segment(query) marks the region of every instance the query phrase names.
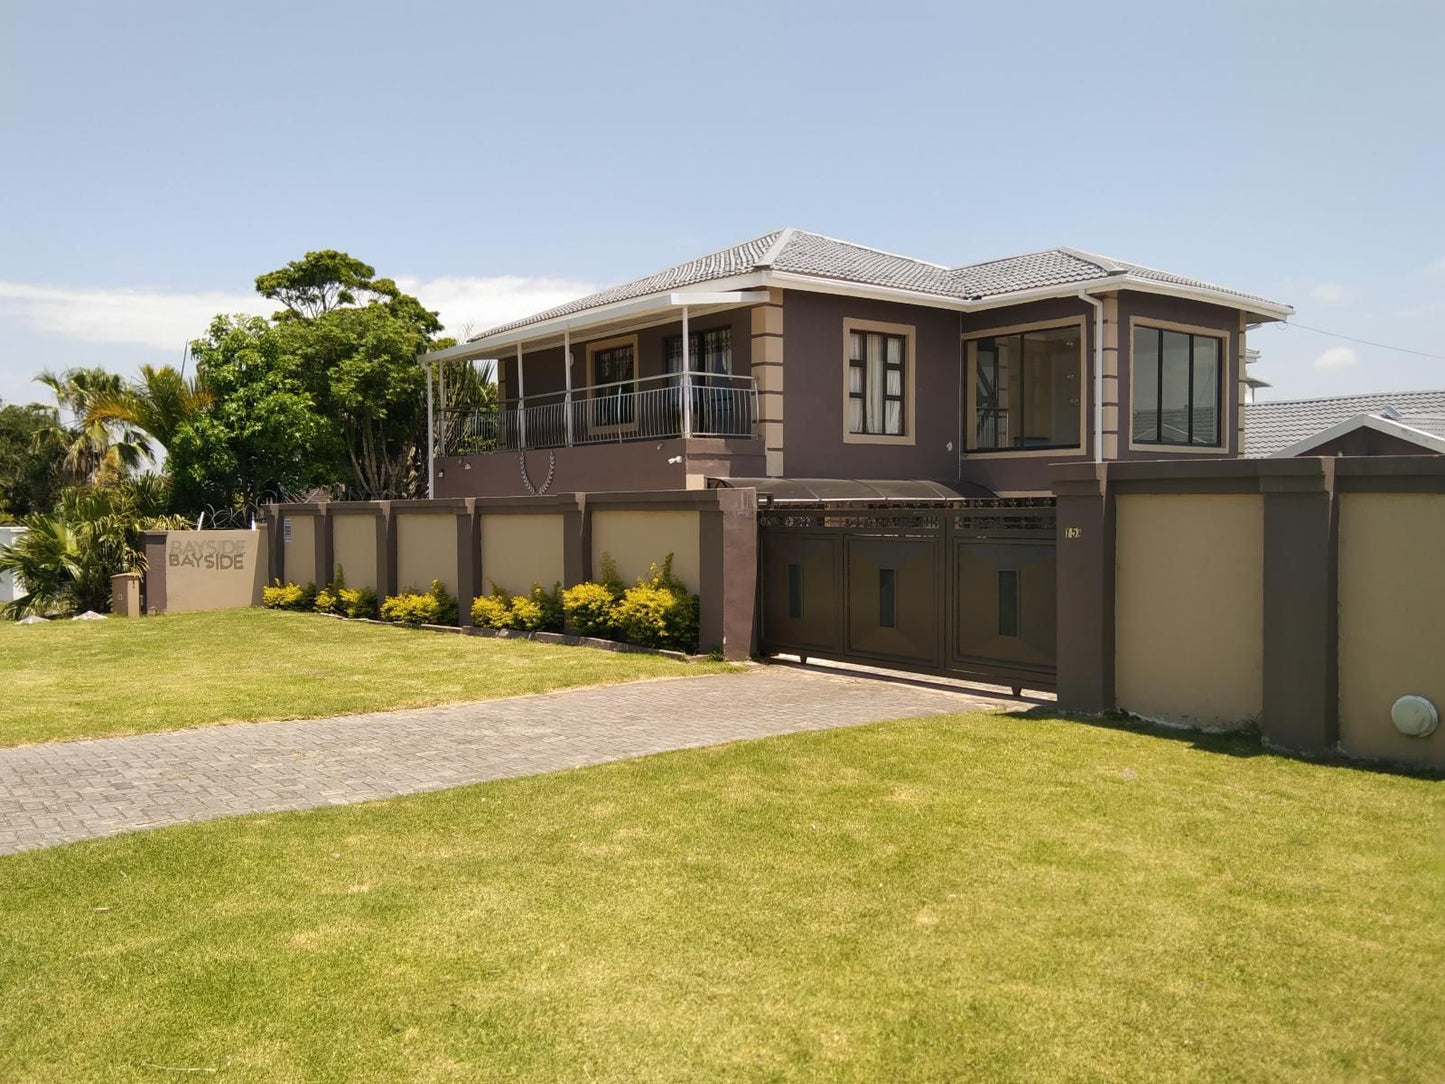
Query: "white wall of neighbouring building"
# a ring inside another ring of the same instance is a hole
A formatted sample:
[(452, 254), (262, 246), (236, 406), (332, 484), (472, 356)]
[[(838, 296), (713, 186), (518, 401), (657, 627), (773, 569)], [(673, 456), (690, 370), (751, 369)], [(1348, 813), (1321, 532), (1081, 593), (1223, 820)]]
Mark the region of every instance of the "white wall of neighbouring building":
[[(13, 601), (18, 595), (24, 594), (23, 584), (17, 581), (13, 573), (4, 572), (0, 574), (0, 603)], [(25, 533), (26, 527), (12, 526), (0, 526), (0, 547), (10, 546), (20, 535)]]

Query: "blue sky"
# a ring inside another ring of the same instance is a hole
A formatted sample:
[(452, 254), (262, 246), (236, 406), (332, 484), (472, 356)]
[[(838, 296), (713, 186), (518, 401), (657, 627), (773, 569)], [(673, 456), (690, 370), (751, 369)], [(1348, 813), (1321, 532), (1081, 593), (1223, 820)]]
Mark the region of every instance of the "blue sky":
[[(25, 401), (43, 392), (29, 380), (38, 368), (176, 362), (213, 312), (268, 308), (250, 293), (254, 276), (314, 248), (344, 248), (414, 291), (456, 331), (497, 322), (788, 224), (953, 265), (1065, 243), (1290, 301), (1300, 324), (1445, 356), (1445, 74), (1445, 4), (952, 4), (736, 3), (700, 5), (411, 3), (61, 4), (6, 0), (0, 22), (0, 399)], [(1256, 332), (1271, 398), (1445, 386), (1445, 363), (1293, 328)]]

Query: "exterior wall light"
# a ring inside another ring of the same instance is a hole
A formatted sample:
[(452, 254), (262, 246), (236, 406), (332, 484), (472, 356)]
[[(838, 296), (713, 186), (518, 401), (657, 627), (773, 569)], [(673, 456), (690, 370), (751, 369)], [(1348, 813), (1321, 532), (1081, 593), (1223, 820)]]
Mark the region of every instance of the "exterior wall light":
[(1428, 699), (1420, 695), (1407, 694), (1398, 698), (1391, 707), (1392, 720), (1397, 729), (1406, 736), (1422, 738), (1427, 737), (1435, 731), (1439, 722), (1439, 715), (1436, 706)]

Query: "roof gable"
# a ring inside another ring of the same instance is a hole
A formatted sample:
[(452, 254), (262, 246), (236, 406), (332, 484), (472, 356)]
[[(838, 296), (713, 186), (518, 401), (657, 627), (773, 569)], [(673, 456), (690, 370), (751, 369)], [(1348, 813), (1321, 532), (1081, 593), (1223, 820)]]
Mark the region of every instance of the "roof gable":
[[(1445, 437), (1445, 391), (1414, 391), (1368, 394), (1314, 399), (1255, 402), (1245, 406), (1245, 456), (1251, 458), (1272, 457), (1319, 436), (1317, 443), (1330, 438), (1322, 435), (1337, 428), (1343, 433), (1372, 417), (1427, 437)], [(1414, 439), (1409, 432), (1391, 431), (1405, 439)]]

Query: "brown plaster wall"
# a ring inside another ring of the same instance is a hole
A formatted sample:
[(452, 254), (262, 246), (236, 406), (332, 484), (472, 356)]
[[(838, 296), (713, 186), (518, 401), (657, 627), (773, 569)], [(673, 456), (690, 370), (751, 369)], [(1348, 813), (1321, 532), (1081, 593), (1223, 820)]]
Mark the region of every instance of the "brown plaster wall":
[(1407, 693), (1425, 696), (1445, 713), (1445, 514), (1445, 493), (1347, 492), (1340, 496), (1339, 559), (1339, 735), (1341, 751), (1353, 755), (1445, 769), (1445, 725), (1424, 739), (1399, 734), (1389, 713), (1396, 698)]
[(564, 514), (558, 511), (543, 513), (481, 514), (480, 541), (481, 578), (479, 593), (490, 593), (494, 584), (512, 595), (527, 593), (535, 582), (548, 590), (556, 583), (566, 581), (565, 559)]
[(440, 580), (451, 594), (458, 593), (457, 517), (455, 511), (449, 509), (441, 513), (405, 512), (397, 514), (396, 545), (397, 586), (399, 591), (414, 590), (422, 593), (428, 590), (433, 579)]
[[(793, 290), (784, 291), (785, 358), (784, 449), (782, 475), (793, 477), (856, 478), (921, 478), (952, 484), (958, 477), (960, 359), (959, 314), (953, 311)], [(915, 326), (915, 416), (904, 423), (915, 442), (910, 445), (845, 443), (843, 437), (844, 319), (851, 318)]]
[[(315, 558), (317, 517), (303, 513), (285, 513), (282, 520), (282, 532), (284, 555), (284, 576), (287, 582), (302, 584), (318, 582), (318, 571)], [(285, 538), (285, 525), (288, 520), (290, 524), (290, 538)]]
[(673, 553), (673, 572), (693, 593), (701, 590), (699, 531), (699, 511), (682, 509), (639, 510), (596, 508), (591, 513), (591, 554), (593, 577), (600, 576), (603, 556), (608, 554), (615, 561), (620, 578), (629, 585), (647, 574), (652, 563), (661, 564), (669, 553)]
[(377, 533), (376, 516), (369, 514), (333, 514), (332, 518), (334, 567), (340, 567), (348, 587), (377, 590)]
[[(262, 588), (268, 581), (268, 566), (265, 531), (234, 530), (230, 531), (165, 531), (163, 549), (157, 546), (164, 570), (164, 599), (147, 597), (147, 612), (176, 613), (260, 605)], [(153, 548), (147, 543), (148, 557)], [(149, 556), (153, 566), (157, 557)]]

